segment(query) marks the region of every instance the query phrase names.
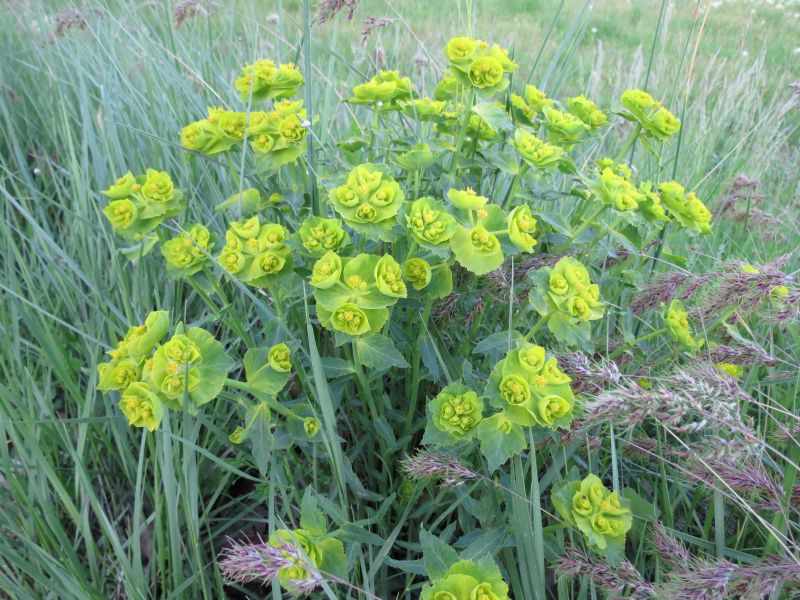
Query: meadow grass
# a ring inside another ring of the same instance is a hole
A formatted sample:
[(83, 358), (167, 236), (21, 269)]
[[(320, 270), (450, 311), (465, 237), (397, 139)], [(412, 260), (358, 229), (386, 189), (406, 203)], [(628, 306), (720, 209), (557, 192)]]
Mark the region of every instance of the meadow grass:
[[(167, 171), (190, 196), (189, 218), (224, 232), (224, 217), (212, 207), (240, 189), (247, 177), (220, 159), (187, 160), (179, 145), (179, 129), (213, 105), (236, 106), (231, 84), (242, 64), (263, 57), (299, 63), (307, 75), (306, 103), (314, 108), (315, 167), (324, 190), (337, 184), (337, 142), (370, 128), (368, 112), (340, 102), (380, 66), (399, 69), (430, 94), (445, 65), (440, 49), (451, 36), (469, 33), (507, 46), (520, 63), (520, 83), (534, 82), (556, 99), (583, 92), (604, 107), (618, 107), (619, 94), (628, 87), (645, 87), (682, 118), (681, 138), (658, 158), (634, 148), (641, 178), (680, 179), (716, 212), (724, 206), (738, 175), (759, 181), (714, 223), (714, 235), (696, 239), (668, 230), (660, 258), (638, 273), (626, 272), (602, 281), (605, 297), (616, 306), (598, 347), (639, 335), (632, 285), (646, 286), (661, 272), (712, 273), (726, 260), (762, 264), (787, 254), (784, 273), (797, 271), (800, 135), (797, 40), (800, 6), (727, 1), (709, 9), (691, 2), (577, 1), (440, 2), (364, 0), (352, 22), (340, 15), (322, 25), (311, 23), (301, 0), (206, 2), (210, 17), (194, 16), (176, 28), (172, 4), (111, 0), (80, 5), (86, 23), (56, 34), (57, 15), (67, 2), (5, 2), (0, 31), (0, 191), (4, 216), (0, 222), (0, 326), (4, 342), (0, 355), (0, 587), (9, 598), (177, 598), (280, 597), (281, 590), (225, 584), (216, 561), (229, 536), (240, 539), (296, 524), (306, 486), (318, 491), (320, 505), (347, 543), (353, 585), (319, 592), (329, 597), (417, 597), (424, 579), (419, 528), (432, 532), (473, 558), (488, 550), (500, 556), (516, 598), (596, 598), (606, 592), (586, 571), (557, 582), (551, 565), (576, 535), (543, 518), (552, 485), (564, 478), (568, 460), (616, 482), (622, 480), (659, 508), (660, 521), (695, 554), (749, 565), (776, 553), (797, 558), (797, 394), (800, 383), (800, 327), (740, 322), (738, 331), (776, 361), (747, 368), (740, 384), (752, 399), (740, 408), (764, 444), (763, 467), (780, 486), (784, 511), (764, 513), (719, 478), (704, 484), (687, 475), (681, 439), (668, 428), (654, 426), (597, 440), (577, 439), (515, 459), (495, 483), (516, 493), (503, 514), (497, 495), (470, 495), (486, 481), (469, 481), (457, 488), (418, 486), (410, 499), (397, 495), (404, 478), (397, 465), (420, 441), (420, 418), (407, 428), (407, 410), (379, 393), (380, 419), (353, 405), (352, 367), (324, 360), (337, 352), (331, 340), (315, 332), (304, 301), (289, 303), (291, 334), (305, 355), (297, 374), (303, 390), (311, 390), (322, 426), (319, 442), (294, 446), (286, 434), (267, 446), (231, 444), (228, 436), (240, 422), (239, 395), (230, 389), (200, 415), (173, 414), (155, 435), (131, 428), (109, 395), (98, 392), (96, 366), (107, 348), (152, 309), (162, 308), (195, 325), (212, 329), (237, 358), (246, 347), (237, 331), (259, 339), (276, 319), (276, 307), (265, 296), (232, 284), (212, 313), (197, 290), (165, 277), (160, 259), (128, 263), (101, 212), (105, 202), (98, 192), (126, 170), (141, 172), (151, 165)], [(464, 334), (463, 319), (476, 306), (477, 295), (466, 294), (453, 318), (395, 333), (425, 366), (422, 399), (448, 380), (488, 370), (497, 355), (475, 356), (468, 370), (453, 350), (507, 330), (508, 302), (498, 302)], [(664, 581), (669, 568), (651, 554), (646, 535), (636, 535), (627, 558), (650, 582)], [(271, 181), (293, 208), (303, 204), (306, 180), (292, 170)], [(581, 160), (620, 148), (629, 130), (614, 126)], [(369, 15), (395, 19), (361, 43), (362, 20)], [(638, 355), (624, 369), (631, 375), (654, 365)], [(385, 389), (406, 390), (404, 376), (389, 374)], [(304, 31), (311, 31), (311, 63), (302, 51)], [(387, 135), (376, 142), (381, 153), (391, 142)], [(374, 382), (358, 380), (358, 391), (366, 392)]]

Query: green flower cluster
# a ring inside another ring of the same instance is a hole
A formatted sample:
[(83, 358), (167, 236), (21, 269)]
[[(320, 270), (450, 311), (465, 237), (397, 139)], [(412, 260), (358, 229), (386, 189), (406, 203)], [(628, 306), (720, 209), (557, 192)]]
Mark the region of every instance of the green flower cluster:
[(244, 112), (227, 110), (222, 108), (209, 108), (207, 117), (184, 126), (181, 132), (181, 145), (187, 150), (213, 157), (227, 151), (247, 138), (256, 157), (256, 165), (260, 171), (267, 172), (286, 164), (294, 163), (308, 149), (305, 139), (308, 132), (307, 115), (302, 102), (287, 99), (297, 94), (297, 87), (303, 84), (303, 76), (292, 63), (278, 66), (269, 60), (260, 60), (242, 68), (242, 74), (236, 81), (235, 86), (244, 102), (255, 101), (274, 100), (273, 110)]
[(326, 328), (353, 336), (379, 332), (389, 317), (389, 310), (399, 299), (407, 297), (407, 291), (400, 266), (391, 255), (378, 256), (369, 254), (360, 254), (353, 258), (342, 258), (334, 252), (328, 252), (314, 263), (310, 283), (315, 289), (314, 293), (319, 321)]
[(645, 134), (658, 140), (663, 141), (679, 131), (681, 123), (671, 112), (649, 94), (639, 89), (630, 89), (623, 92), (621, 99), (622, 106), (628, 111), (623, 116), (639, 124)]
[(318, 577), (320, 572), (335, 574), (341, 572), (342, 566), (347, 564), (342, 543), (336, 539), (326, 536), (314, 535), (306, 529), (278, 529), (268, 539), (268, 545), (274, 548), (283, 550), (281, 554), (285, 565), (278, 570), (278, 580), (281, 586), (290, 593), (300, 595), (304, 591), (297, 585), (303, 582)]
[(398, 103), (403, 114), (409, 117), (417, 119), (421, 121), (436, 121), (441, 119), (445, 112), (447, 104), (444, 100), (434, 100), (427, 97), (422, 98), (415, 98), (405, 101), (401, 101)]
[(541, 169), (552, 169), (558, 167), (562, 158), (565, 153), (564, 149), (559, 146), (547, 143), (539, 138), (534, 134), (522, 128), (516, 128), (514, 135), (514, 140), (513, 145), (521, 159), (530, 166)]
[(181, 212), (186, 206), (185, 197), (181, 190), (175, 188), (169, 174), (148, 168), (145, 175), (135, 176), (129, 171), (102, 193), (111, 200), (103, 212), (117, 234), (126, 239), (140, 241), (166, 218), (174, 216)]
[(547, 357), (545, 349), (541, 346), (525, 343), (507, 353), (506, 357), (496, 364), (487, 383), (485, 394), (494, 407), (500, 408), (507, 419), (513, 423), (524, 426), (537, 426), (551, 429), (568, 428), (572, 420), (572, 411), (575, 399), (569, 383), (571, 379), (558, 367), (557, 358)]
[(344, 231), (341, 220), (314, 216), (309, 216), (303, 222), (298, 231), (298, 236), (303, 248), (312, 256), (321, 256), (330, 251), (336, 252), (342, 247), (349, 243), (349, 235)]
[(459, 84), (473, 89), (483, 96), (488, 96), (505, 90), (509, 84), (509, 79), (508, 75), (516, 70), (517, 64), (508, 57), (507, 51), (496, 45), (490, 47), (486, 42), (468, 37), (457, 37), (449, 40), (445, 50), (445, 55), (448, 60), (453, 76)]
[(443, 202), (429, 197), (425, 197), (416, 200), (408, 205), (405, 210), (406, 229), (413, 240), (421, 246), (434, 250), (445, 247), (454, 234), (457, 226), (455, 218), (447, 212)]
[(268, 59), (260, 59), (251, 64), (247, 64), (242, 67), (240, 76), (236, 80), (234, 85), (239, 94), (242, 101), (248, 104), (252, 97), (253, 102), (292, 97), (297, 94), (297, 88), (304, 84), (303, 75), (295, 65), (290, 63), (279, 65)]
[(704, 345), (705, 339), (701, 337), (697, 337), (693, 334), (687, 311), (685, 310), (680, 300), (673, 299), (668, 307), (662, 307), (664, 323), (671, 338), (685, 351), (689, 353), (694, 354)]
[(683, 227), (705, 234), (711, 233), (711, 226), (712, 214), (703, 202), (692, 192), (687, 193), (682, 185), (674, 181), (659, 184), (658, 188), (662, 202), (671, 216)]
[(568, 524), (579, 529), (591, 549), (605, 556), (612, 564), (617, 564), (624, 551), (626, 533), (632, 528), (632, 515), (629, 505), (629, 501), (615, 492), (611, 493), (597, 476), (590, 474), (581, 481), (569, 481), (554, 490), (551, 498), (557, 511)]
[(386, 234), (397, 222), (397, 215), (405, 198), (398, 183), (377, 166), (370, 164), (362, 164), (350, 171), (344, 184), (331, 190), (328, 196), (333, 207), (346, 223), (361, 233), (374, 239)]
[(203, 269), (208, 261), (209, 255), (213, 250), (214, 244), (214, 237), (203, 224), (192, 224), (188, 230), (163, 243), (160, 250), (166, 261), (168, 274), (178, 277), (187, 277)]
[(109, 353), (110, 361), (98, 364), (98, 390), (103, 391), (115, 390), (121, 393), (119, 407), (128, 419), (131, 426), (145, 427), (151, 432), (159, 426), (166, 408), (180, 411), (185, 407), (195, 415), (201, 406), (213, 400), (220, 392), (232, 363), (219, 342), (203, 329), (191, 328), (187, 331), (179, 324), (175, 335), (163, 345), (158, 344), (169, 328), (169, 317), (167, 311), (156, 311), (149, 314), (142, 325), (130, 327), (124, 338)]
[(370, 104), (376, 109), (381, 111), (398, 110), (413, 98), (413, 85), (409, 77), (402, 77), (397, 70), (382, 70), (368, 82), (357, 85), (353, 88), (353, 96), (347, 101), (354, 104)]
[(645, 194), (636, 187), (631, 181), (632, 173), (628, 165), (615, 163), (609, 159), (597, 160), (598, 168), (593, 171), (593, 177), (586, 181), (586, 185), (595, 199), (604, 204), (609, 205), (621, 212), (636, 212), (646, 198)]
[(544, 106), (542, 110), (544, 117), (544, 126), (550, 141), (554, 144), (561, 146), (567, 150), (571, 148), (576, 144), (583, 142), (592, 128), (588, 125), (580, 118), (569, 112), (565, 112), (557, 109), (552, 106)]
[(293, 264), (291, 249), (285, 244), (289, 233), (281, 224), (262, 223), (257, 215), (247, 220), (232, 222), (225, 235), (226, 243), (218, 258), (220, 265), (238, 279), (255, 287), (265, 287), (277, 276), (291, 271)]
[(608, 123), (608, 115), (597, 107), (595, 103), (581, 95), (566, 99), (566, 106), (568, 111), (573, 115), (577, 117), (592, 130), (602, 127)]
[[(482, 420), (483, 406), (483, 399), (460, 382), (448, 384), (428, 405), (429, 421), (442, 435), (437, 435), (435, 441), (441, 445), (446, 445), (470, 439), (477, 433), (477, 426)], [(432, 435), (426, 432), (427, 441), (431, 441)]]
[(546, 275), (546, 287), (543, 291), (546, 302), (546, 310), (539, 310), (538, 301), (535, 305), (541, 316), (546, 316), (554, 312), (564, 315), (567, 319), (579, 322), (600, 319), (604, 313), (604, 307), (597, 284), (591, 283), (588, 271), (584, 265), (574, 258), (564, 256), (553, 268), (545, 267), (540, 271)]
[(443, 576), (422, 587), (421, 600), (509, 600), (509, 589), (495, 563), (488, 556), (477, 561), (467, 560), (461, 560), (452, 564)]

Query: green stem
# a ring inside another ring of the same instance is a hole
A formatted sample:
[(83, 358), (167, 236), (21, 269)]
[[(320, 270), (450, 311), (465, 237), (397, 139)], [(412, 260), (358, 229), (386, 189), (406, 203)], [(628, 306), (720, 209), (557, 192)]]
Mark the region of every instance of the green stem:
[(625, 156), (631, 149), (635, 143), (639, 136), (642, 130), (642, 126), (638, 124), (636, 128), (627, 141), (625, 145), (614, 159), (614, 162), (619, 163), (623, 160)]
[(456, 145), (448, 172), (449, 176), (453, 176), (458, 166), (461, 152), (468, 128), (475, 96), (474, 90), (470, 90), (467, 103), (464, 114)]
[(369, 155), (369, 162), (374, 162), (375, 154), (375, 143), (378, 129), (379, 121), (379, 113), (377, 107), (373, 107), (373, 113), (371, 125), (370, 141), (369, 150), (368, 157)]
[(570, 246), (581, 234), (584, 230), (598, 218), (609, 208), (609, 204), (604, 204), (596, 210), (593, 214), (582, 223), (556, 252), (558, 253), (566, 251)]
[(545, 587), (546, 575), (545, 568), (541, 500), (537, 460), (536, 449), (532, 438), (529, 434), (529, 453), (531, 469), (531, 498), (533, 505), (533, 525), (535, 556), (537, 571), (537, 584), (538, 582), (537, 596), (544, 600), (546, 597)]
[(720, 559), (724, 558), (725, 552), (725, 516), (724, 497), (721, 491), (715, 487), (713, 496), (714, 504), (714, 530), (716, 556)]
[(303, 418), (290, 409), (285, 407), (281, 404), (272, 396), (264, 394), (260, 394), (249, 386), (246, 382), (242, 382), (231, 378), (226, 378), (225, 385), (229, 387), (250, 393), (259, 400), (265, 402), (271, 409), (285, 417), (290, 418), (294, 418), (302, 420)]
[(548, 313), (548, 315), (541, 317), (537, 322), (528, 332), (525, 336), (526, 341), (533, 337), (534, 334), (543, 326), (547, 323), (552, 315)]
[(618, 357), (626, 351), (643, 343), (667, 332), (667, 328), (665, 327), (649, 333), (623, 345), (608, 356), (608, 360), (613, 360)]
[(521, 180), (529, 169), (529, 165), (524, 162), (515, 175), (510, 185), (502, 205), (503, 209), (508, 210), (511, 201)]
[[(411, 379), (408, 387), (407, 404), (403, 437), (410, 436), (413, 426), (413, 420), (416, 412), (420, 383), (420, 369), (422, 332), (426, 330), (426, 327), (421, 327), (417, 337), (417, 341), (412, 352), (411, 365)], [(433, 303), (433, 299), (427, 299), (424, 309), (421, 322), (426, 325), (429, 318)]]
[(609, 225), (603, 229), (603, 231), (594, 238), (583, 252), (584, 255), (588, 255), (591, 250), (611, 231), (616, 229), (617, 227), (625, 218), (624, 216), (620, 216), (613, 222)]
[(354, 339), (351, 345), (356, 377), (357, 385), (360, 394), (362, 398), (367, 405), (368, 409), (373, 420), (378, 419), (380, 415), (377, 406), (373, 397), (369, 383), (366, 379), (362, 362), (359, 355), (357, 341)]
[(414, 171), (413, 201), (419, 198), (420, 178), (420, 170), (418, 169)]

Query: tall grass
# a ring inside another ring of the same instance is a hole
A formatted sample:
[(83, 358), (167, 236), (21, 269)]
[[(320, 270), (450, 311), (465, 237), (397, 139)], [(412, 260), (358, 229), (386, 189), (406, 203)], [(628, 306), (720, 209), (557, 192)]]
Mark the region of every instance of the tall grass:
[[(421, 581), (419, 528), (434, 532), (471, 556), (499, 548), (518, 598), (542, 598), (555, 587), (550, 565), (558, 549), (544, 546), (539, 497), (546, 498), (568, 460), (588, 463), (596, 471), (613, 471), (656, 502), (669, 532), (696, 550), (748, 564), (775, 551), (796, 526), (796, 509), (765, 524), (743, 509), (738, 496), (720, 484), (707, 510), (707, 488), (690, 479), (661, 446), (676, 446), (667, 429), (653, 430), (655, 462), (630, 453), (641, 441), (623, 433), (606, 450), (579, 439), (558, 450), (541, 449), (514, 464), (512, 481), (500, 482), (520, 493), (512, 505), (513, 527), (470, 496), (471, 487), (418, 489), (410, 500), (396, 494), (403, 477), (395, 464), (380, 463), (376, 448), (399, 460), (417, 441), (420, 431), (405, 429), (406, 413), (378, 397), (378, 420), (347, 406), (352, 389), (342, 365), (323, 359), (333, 348), (314, 332), (301, 304), (287, 307), (303, 326), (295, 331), (312, 368), (298, 375), (313, 389), (323, 425), (322, 442), (291, 449), (281, 441), (233, 448), (227, 436), (238, 425), (237, 396), (227, 391), (206, 415), (172, 417), (155, 436), (131, 429), (109, 398), (96, 392), (96, 365), (105, 349), (152, 308), (163, 308), (209, 330), (235, 348), (234, 326), (261, 340), (275, 307), (254, 294), (233, 294), (212, 321), (200, 296), (178, 282), (165, 280), (159, 262), (143, 260), (132, 268), (117, 252), (121, 245), (103, 222), (99, 191), (124, 170), (167, 169), (189, 196), (191, 219), (224, 231), (223, 218), (211, 208), (243, 184), (218, 160), (186, 160), (177, 143), (179, 129), (211, 105), (234, 105), (230, 84), (241, 63), (269, 55), (305, 65), (308, 105), (315, 116), (313, 174), (335, 169), (335, 143), (370, 125), (365, 114), (339, 102), (351, 87), (373, 73), (377, 61), (410, 74), (430, 93), (440, 70), (439, 49), (446, 38), (467, 31), (467, 7), (474, 7), (474, 35), (510, 42), (519, 56), (542, 56), (532, 75), (555, 98), (584, 91), (605, 106), (614, 105), (622, 89), (645, 85), (659, 98), (671, 97), (684, 125), (679, 153), (640, 161), (642, 178), (675, 172), (714, 209), (721, 206), (737, 174), (760, 180), (758, 209), (774, 216), (773, 233), (753, 223), (717, 221), (715, 235), (694, 243), (685, 270), (703, 274), (729, 258), (763, 263), (790, 251), (788, 271), (798, 268), (798, 92), (787, 85), (798, 74), (775, 44), (758, 44), (760, 32), (787, 36), (771, 12), (755, 25), (747, 7), (711, 13), (704, 32), (693, 13), (673, 3), (657, 29), (660, 3), (622, 3), (556, 12), (559, 2), (447, 2), (446, 11), (429, 3), (366, 2), (351, 24), (340, 17), (321, 27), (311, 23), (311, 2), (226, 2), (176, 28), (168, 5), (112, 0), (79, 6), (87, 22), (55, 35), (57, 7), (50, 1), (16, 3), (0, 17), (0, 199), (0, 296), (0, 371), (0, 586), (10, 598), (192, 598), (251, 597), (246, 589), (224, 585), (215, 559), (227, 536), (253, 535), (295, 522), (304, 486), (319, 490), (324, 510), (352, 545), (350, 556), (358, 586), (382, 598), (401, 581), (407, 597), (417, 597)], [(744, 380), (744, 389), (759, 401), (747, 413), (766, 440), (788, 426), (795, 438), (767, 468), (780, 476), (787, 499), (795, 488), (800, 457), (796, 426), (800, 333), (795, 322), (784, 329), (759, 327), (748, 338), (782, 362)], [(447, 321), (428, 330), (402, 332), (409, 347), (416, 345), (427, 375), (442, 382), (465, 374), (448, 349), (460, 344), (464, 328)], [(398, 20), (359, 46), (360, 18), (383, 13)], [(637, 327), (627, 291), (606, 336)], [(597, 598), (595, 583), (584, 577), (575, 588), (558, 584), (558, 598)], [(471, 340), (506, 329), (507, 304), (472, 333)], [(306, 201), (298, 182), (286, 176), (273, 182), (294, 207)], [(750, 55), (742, 57), (742, 41), (722, 34), (730, 24), (749, 23)], [(648, 561), (643, 538), (633, 564), (659, 581), (666, 571)], [(672, 257), (686, 238), (667, 236), (662, 257)], [(611, 128), (601, 147), (618, 149), (624, 132)], [(457, 7), (460, 29), (442, 25)]]

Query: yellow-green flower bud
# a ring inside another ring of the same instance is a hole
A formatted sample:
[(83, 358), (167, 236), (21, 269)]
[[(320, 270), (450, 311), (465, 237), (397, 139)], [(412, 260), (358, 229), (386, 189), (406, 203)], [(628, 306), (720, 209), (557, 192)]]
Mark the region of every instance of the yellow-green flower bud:
[(342, 262), (340, 257), (333, 251), (329, 251), (318, 260), (313, 267), (310, 282), (311, 285), (320, 289), (327, 289), (333, 286), (339, 281), (342, 271)]
[(567, 99), (566, 104), (568, 111), (577, 117), (592, 129), (595, 129), (608, 123), (608, 118), (607, 114), (600, 110), (595, 103), (587, 99), (582, 95)]
[(167, 202), (173, 198), (173, 183), (168, 173), (159, 171), (152, 169), (147, 169), (145, 182), (141, 186), (141, 194), (148, 200), (158, 202)]
[(546, 94), (538, 89), (535, 85), (527, 85), (524, 90), (524, 97), (526, 101), (536, 113), (541, 113), (545, 107), (554, 107), (554, 100), (547, 98)]
[(534, 236), (537, 228), (537, 220), (533, 217), (529, 205), (519, 205), (508, 215), (508, 233), (510, 241), (516, 246), (526, 252), (532, 252), (533, 247), (538, 242)]
[(285, 373), (291, 371), (291, 350), (285, 343), (281, 343), (272, 346), (268, 352), (268, 361), (271, 368), (278, 372)]
[(458, 190), (451, 188), (448, 192), (448, 198), (453, 207), (463, 210), (476, 210), (481, 208), (488, 202), (487, 198), (478, 195), (471, 187), (464, 190)]
[(430, 283), (432, 276), (432, 270), (430, 264), (426, 261), (420, 258), (411, 258), (404, 263), (403, 268), (403, 274), (411, 283), (415, 290), (419, 291), (423, 289)]
[(114, 200), (124, 199), (131, 195), (135, 190), (136, 182), (134, 177), (130, 171), (129, 171), (119, 178), (107, 189), (101, 192), (106, 196)]
[(334, 329), (352, 336), (362, 335), (370, 330), (370, 326), (367, 315), (364, 311), (354, 304), (350, 303), (346, 303), (334, 310), (331, 316), (331, 325)]
[(163, 405), (157, 394), (150, 386), (142, 382), (131, 383), (122, 394), (119, 404), (120, 409), (127, 418), (130, 426), (147, 428), (151, 433), (159, 426), (163, 416)]

